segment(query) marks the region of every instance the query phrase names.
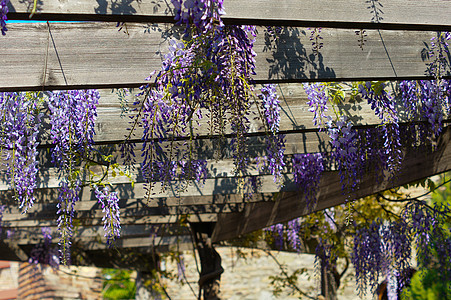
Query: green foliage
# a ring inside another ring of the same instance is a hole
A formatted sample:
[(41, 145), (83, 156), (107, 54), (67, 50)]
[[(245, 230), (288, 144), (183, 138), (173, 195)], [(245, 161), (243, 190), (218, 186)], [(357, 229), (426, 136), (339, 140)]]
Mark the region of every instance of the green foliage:
[(114, 269), (104, 269), (102, 272), (104, 278), (106, 279), (103, 284), (103, 295), (104, 299), (110, 299), (114, 300), (119, 299), (135, 299), (136, 288), (135, 281), (131, 277), (131, 271), (126, 270)]
[(295, 295), (300, 292), (295, 288), (297, 285), (299, 275), (301, 275), (308, 271), (304, 268), (298, 269), (289, 274), (286, 265), (281, 265), (280, 267), (282, 272), (284, 273), (285, 277), (282, 277), (277, 275), (273, 276), (269, 276), (270, 282), (273, 287), (273, 294), (277, 297), (281, 295), (284, 291), (288, 290), (288, 295)]
[(403, 292), (401, 299), (405, 300), (409, 299), (416, 300), (434, 300), (451, 299), (451, 283), (442, 281), (439, 273), (440, 271), (436, 269), (426, 269), (418, 272), (414, 275), (412, 279), (410, 288), (409, 288)]

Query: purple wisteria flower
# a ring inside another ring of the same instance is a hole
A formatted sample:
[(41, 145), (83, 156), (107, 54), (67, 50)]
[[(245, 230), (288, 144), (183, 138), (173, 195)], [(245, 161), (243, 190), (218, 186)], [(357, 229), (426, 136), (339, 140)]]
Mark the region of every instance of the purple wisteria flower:
[(297, 218), (290, 221), (288, 221), (287, 236), (288, 242), (292, 249), (293, 249), (299, 252), (301, 251), (301, 247), (302, 243), (299, 236), (299, 232), (301, 228), (299, 221)]
[(303, 193), (306, 201), (306, 208), (309, 213), (315, 208), (317, 200), (316, 196), (318, 191), (318, 189), (322, 174), (324, 170), (324, 164), (323, 157), (321, 153), (315, 153), (313, 154), (294, 154), (292, 160), (293, 168), (294, 182), (299, 186)]
[(97, 107), (100, 96), (97, 90), (73, 90), (71, 91), (60, 91), (52, 92), (49, 97), (49, 108), (51, 113), (50, 122), (52, 126), (50, 134), (55, 147), (52, 153), (53, 162), (60, 168), (65, 169), (69, 167), (68, 165), (74, 161), (74, 153), (77, 152), (79, 156), (83, 157), (87, 152), (91, 150), (95, 133), (95, 123), (97, 115)]
[[(205, 31), (193, 36), (189, 42), (183, 43), (175, 41), (170, 41), (169, 52), (163, 61), (161, 71), (153, 75), (155, 87), (143, 86), (140, 94), (145, 96), (142, 105), (140, 121), (143, 128), (143, 171), (147, 180), (151, 181), (158, 177), (167, 182), (180, 172), (179, 164), (195, 160), (195, 137), (192, 131), (194, 119), (203, 118), (200, 109), (205, 109), (210, 120), (209, 124), (212, 133), (223, 135), (228, 129), (224, 127), (229, 125), (233, 136), (230, 145), (233, 155), (236, 174), (241, 177), (248, 175), (247, 167), (249, 163), (247, 143), (247, 135), (250, 124), (249, 117), (250, 97), (252, 89), (248, 82), (255, 69), (255, 53), (252, 48), (252, 43), (245, 29), (238, 26), (218, 26), (212, 31)], [(163, 165), (166, 174), (154, 174), (155, 163)], [(190, 137), (188, 143), (174, 143), (175, 139)], [(162, 141), (168, 141), (169, 145), (165, 147), (159, 146)], [(180, 147), (189, 148), (189, 151), (179, 151)]]
[(340, 176), (340, 180), (342, 184), (342, 189), (347, 195), (358, 186), (360, 179), (359, 175), (361, 166), (359, 163), (357, 152), (357, 137), (356, 132), (352, 127), (351, 122), (347, 120), (347, 116), (341, 116), (339, 120), (335, 122), (328, 122), (328, 133), (331, 140), (330, 142), (332, 146), (334, 160), (336, 163)]
[(58, 269), (60, 264), (58, 249), (54, 247), (51, 247), (52, 242), (51, 229), (47, 227), (41, 229), (43, 236), (43, 242), (35, 246), (32, 250), (30, 254), (29, 263), (40, 264), (45, 264), (50, 266), (54, 269)]
[(184, 24), (188, 27), (191, 22), (198, 28), (202, 30), (208, 30), (212, 28), (214, 23), (218, 21), (221, 26), (222, 24), (221, 16), (225, 14), (223, 4), (223, 0), (171, 0), (174, 7), (175, 20), (176, 20), (178, 25)]
[(284, 244), (284, 225), (281, 223), (277, 223), (279, 224), (272, 225), (264, 229), (264, 231), (269, 233), (272, 237), (274, 239), (275, 247), (280, 250), (283, 250)]
[(357, 230), (354, 239), (354, 244), (352, 256), (352, 262), (355, 268), (357, 285), (360, 294), (364, 293), (367, 285), (369, 284), (373, 290), (379, 280), (379, 276), (385, 274), (387, 263), (383, 251), (383, 245), (380, 233), (380, 225), (374, 221), (369, 227), (363, 227)]
[(400, 271), (407, 270), (410, 266), (410, 261), (412, 253), (411, 245), (412, 241), (410, 235), (410, 229), (408, 225), (405, 221), (401, 219), (386, 226), (381, 227), (381, 231), (383, 246), (383, 250), (386, 256), (387, 261), (391, 263), (392, 269)]
[(6, 205), (0, 205), (0, 236), (2, 232), (2, 220), (4, 212), (6, 208)]
[(318, 83), (310, 84), (305, 83), (303, 86), (309, 100), (307, 103), (310, 106), (309, 111), (314, 113), (314, 117), (313, 119), (314, 125), (320, 128), (324, 127), (331, 119), (327, 114), (328, 110), (327, 101), (328, 103), (328, 98), (323, 87)]
[(57, 208), (58, 219), (57, 222), (60, 235), (60, 247), (61, 259), (64, 264), (70, 264), (70, 248), (73, 229), (74, 206), (79, 199), (79, 195), (81, 188), (81, 181), (79, 174), (76, 170), (76, 164), (88, 156), (94, 142), (93, 140), (95, 133), (95, 122), (97, 115), (97, 107), (100, 97), (97, 90), (75, 90), (71, 91), (58, 91), (49, 93), (49, 101), (48, 106), (51, 113), (50, 118), (50, 122), (51, 126), (50, 135), (55, 146), (52, 152), (52, 159), (57, 167), (61, 177), (63, 178), (60, 185)]
[(431, 38), (430, 46), (428, 54), (430, 59), (433, 61), (427, 64), (428, 66), (427, 70), (428, 74), (432, 76), (437, 79), (441, 79), (445, 75), (446, 69), (449, 65), (448, 57), (449, 53), (449, 42), (451, 39), (451, 32), (437, 32), (437, 36)]
[(266, 167), (271, 174), (274, 175), (274, 182), (281, 183), (282, 171), (285, 165), (284, 159), (285, 143), (285, 135), (278, 135), (281, 117), (280, 116), (280, 101), (276, 92), (276, 85), (272, 84), (262, 86), (261, 93), (257, 95), (262, 101), (262, 111), (263, 117), (268, 129), (266, 140), (266, 149), (267, 153), (266, 160)]
[(119, 201), (117, 192), (111, 192), (107, 186), (102, 188), (97, 185), (94, 188), (95, 195), (102, 207), (102, 210), (104, 214), (102, 220), (104, 224), (105, 237), (107, 238), (107, 244), (110, 245), (115, 240), (120, 237), (120, 231), (121, 227), (120, 222), (120, 216)]
[(60, 237), (59, 243), (60, 247), (60, 254), (61, 260), (64, 265), (70, 264), (70, 251), (71, 241), (73, 234), (73, 229), (74, 225), (73, 223), (75, 208), (75, 203), (80, 200), (81, 182), (77, 180), (78, 181), (72, 182), (61, 181), (60, 185), (57, 208), (57, 216), (58, 214), (57, 224)]
[(264, 120), (268, 126), (269, 131), (274, 134), (279, 131), (281, 117), (280, 116), (280, 101), (276, 91), (276, 84), (268, 84), (263, 86), (261, 89), (261, 93), (257, 95), (262, 101), (262, 105)]
[(37, 150), (38, 143), (37, 139), (42, 115), (39, 111), (37, 105), (36, 95), (27, 93), (6, 93), (0, 93), (0, 103), (1, 109), (0, 114), (2, 121), (0, 128), (0, 142), (6, 166), (6, 170), (7, 178), (13, 190), (15, 191), (14, 196), (19, 203), (19, 207), (25, 211), (34, 204), (35, 198), (33, 193), (36, 186), (36, 175), (38, 171)]
[(6, 35), (6, 31), (8, 30), (6, 26), (7, 16), (8, 10), (9, 12), (7, 5), (9, 1), (10, 0), (1, 0), (0, 3), (0, 24), (2, 35)]
[[(384, 150), (387, 164), (384, 164), (385, 169), (389, 171), (392, 176), (398, 171), (402, 157), (401, 146), (401, 139), (399, 129), (399, 120), (393, 97), (385, 90), (385, 82), (368, 82), (359, 85), (359, 91), (362, 98), (367, 100), (371, 107), (379, 118), (384, 132)], [(414, 109), (413, 107), (409, 107), (410, 109)]]

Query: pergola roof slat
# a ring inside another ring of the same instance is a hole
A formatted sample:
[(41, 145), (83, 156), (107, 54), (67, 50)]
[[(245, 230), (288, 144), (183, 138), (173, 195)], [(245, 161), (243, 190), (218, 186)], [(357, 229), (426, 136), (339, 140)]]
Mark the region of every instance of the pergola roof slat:
[[(429, 30), (451, 26), (448, 16), (451, 6), (447, 1), (434, 0), (430, 1), (424, 0), (419, 1), (399, 0), (393, 0), (382, 3), (377, 1), (341, 0), (328, 1), (324, 0), (311, 0), (300, 3), (296, 0), (280, 0), (276, 2), (268, 0), (253, 0), (249, 1), (231, 0), (224, 0), (224, 6), (227, 13), (222, 17), (226, 24), (278, 25), (293, 26), (318, 27), (377, 28), (419, 29), (424, 28)], [(167, 1), (131, 1), (124, 3), (87, 0), (68, 1), (63, 3), (56, 0), (49, 0), (38, 3), (34, 19), (42, 20), (83, 21), (154, 22), (174, 22), (173, 6)], [(9, 19), (28, 19), (32, 6), (32, 2), (16, 0), (12, 0), (9, 5), (10, 13)]]
[[(436, 151), (431, 153), (414, 151), (406, 154), (399, 171), (394, 178), (376, 178), (374, 174), (368, 173), (362, 178), (358, 189), (349, 196), (343, 194), (338, 173), (325, 173), (322, 177), (318, 190), (316, 210), (321, 210), (376, 193), (390, 188), (399, 186), (447, 171), (451, 170), (451, 127), (448, 127), (442, 136)], [(212, 238), (215, 242), (231, 238), (278, 223), (290, 220), (308, 213), (305, 209), (305, 201), (302, 193), (296, 192), (282, 193), (272, 202), (249, 203), (242, 212), (219, 215), (217, 224)]]
[[(50, 32), (45, 23), (9, 24), (8, 38), (3, 39), (0, 45), (2, 72), (0, 76), (0, 90), (35, 90), (127, 87), (136, 87), (145, 83), (145, 79), (152, 71), (161, 69), (162, 55), (167, 52), (167, 45), (162, 37), (162, 32), (170, 29), (159, 25), (127, 24), (128, 35), (118, 31), (113, 23), (50, 23)], [(386, 31), (368, 30), (365, 45), (362, 51), (358, 44), (357, 38), (353, 30), (337, 29), (323, 29), (322, 34), (324, 46), (318, 56), (313, 53), (308, 33), (302, 28), (289, 28), (278, 37), (278, 45), (268, 45), (265, 39), (264, 28), (260, 28), (254, 47), (257, 54), (255, 80), (263, 82), (285, 82), (371, 80), (414, 78), (426, 78), (426, 62), (424, 56), (425, 47), (436, 33), (428, 31)]]

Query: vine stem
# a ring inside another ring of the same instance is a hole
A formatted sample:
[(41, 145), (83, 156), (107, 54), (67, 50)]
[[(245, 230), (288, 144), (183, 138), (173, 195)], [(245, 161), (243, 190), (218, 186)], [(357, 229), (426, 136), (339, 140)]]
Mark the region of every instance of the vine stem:
[[(264, 250), (274, 261), (278, 266), (280, 270), (285, 277), (286, 278), (290, 277), (289, 276), (284, 269), (282, 265), (274, 255), (268, 250)], [(316, 300), (317, 298), (311, 296), (301, 290), (300, 290), (298, 286), (290, 282), (290, 286), (299, 293), (301, 294), (301, 295), (313, 300)]]

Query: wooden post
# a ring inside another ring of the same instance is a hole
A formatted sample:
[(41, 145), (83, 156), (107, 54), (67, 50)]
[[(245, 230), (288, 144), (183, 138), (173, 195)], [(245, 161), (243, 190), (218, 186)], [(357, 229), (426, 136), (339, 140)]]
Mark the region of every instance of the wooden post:
[[(328, 267), (324, 259), (321, 259), (321, 294), (326, 298), (324, 299), (333, 300), (337, 300), (337, 290), (338, 288), (336, 280), (336, 276), (333, 275), (336, 271), (336, 270), (335, 266), (332, 266)], [(329, 268), (333, 268), (332, 272)]]
[(199, 298), (202, 293), (204, 300), (216, 300), (221, 298), (219, 296), (220, 292), (220, 277), (224, 270), (221, 265), (221, 258), (218, 252), (214, 248), (211, 241), (211, 237), (215, 223), (190, 223), (191, 228), (193, 233), (197, 250), (200, 258), (201, 268), (201, 274), (198, 282), (199, 286)]

